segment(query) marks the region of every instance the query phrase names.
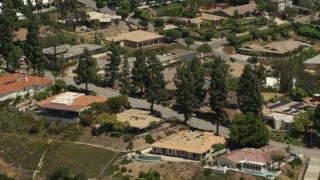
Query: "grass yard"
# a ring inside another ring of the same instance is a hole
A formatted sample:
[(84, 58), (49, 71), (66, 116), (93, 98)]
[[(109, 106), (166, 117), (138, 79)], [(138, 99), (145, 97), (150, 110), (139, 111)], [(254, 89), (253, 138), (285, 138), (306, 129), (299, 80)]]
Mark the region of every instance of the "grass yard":
[(43, 154), (46, 148), (48, 147), (47, 140), (42, 139), (38, 138), (22, 137), (23, 136), (14, 135), (0, 134), (1, 138), (0, 139), (0, 157), (5, 160), (7, 164), (13, 167), (19, 168), (23, 169), (26, 175), (25, 179), (27, 179), (31, 178), (33, 171), (37, 169), (37, 166), (42, 154)]
[(89, 146), (85, 145), (79, 145), (71, 143), (59, 142), (53, 141), (50, 146), (46, 155), (44, 159), (43, 167), (40, 171), (49, 173), (53, 171), (59, 167), (69, 168), (73, 173), (77, 174), (78, 173), (82, 173), (86, 174), (88, 178), (93, 178), (98, 176), (100, 172), (104, 167), (111, 159), (115, 154), (115, 152), (99, 148)]

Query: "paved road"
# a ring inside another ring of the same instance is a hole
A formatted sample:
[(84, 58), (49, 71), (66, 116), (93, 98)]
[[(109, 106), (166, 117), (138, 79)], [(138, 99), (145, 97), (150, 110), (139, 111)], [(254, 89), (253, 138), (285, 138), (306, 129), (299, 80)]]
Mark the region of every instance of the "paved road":
[[(299, 22), (303, 23), (306, 22), (310, 22), (310, 17), (312, 16), (308, 15), (310, 16), (305, 16), (299, 17), (294, 19), (295, 22)], [(320, 12), (316, 12), (318, 13), (315, 13), (314, 18), (314, 20), (319, 20), (320, 19), (319, 14), (320, 16)]]

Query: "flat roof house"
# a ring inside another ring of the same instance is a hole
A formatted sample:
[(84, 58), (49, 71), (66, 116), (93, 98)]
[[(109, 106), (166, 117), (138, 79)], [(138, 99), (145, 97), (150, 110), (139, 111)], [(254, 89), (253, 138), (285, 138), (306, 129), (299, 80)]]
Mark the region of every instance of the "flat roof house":
[(37, 103), (38, 107), (39, 110), (42, 111), (45, 116), (49, 116), (57, 118), (71, 119), (68, 121), (66, 120), (65, 122), (73, 123), (77, 122), (81, 112), (85, 110), (90, 108), (90, 105), (96, 102), (104, 102), (108, 99), (106, 97), (88, 96), (82, 93), (66, 92), (65, 93), (61, 93), (44, 100)]
[(273, 147), (268, 145), (259, 149), (251, 148), (246, 148), (234, 150), (217, 158), (216, 158), (218, 167), (219, 166), (231, 168), (242, 171), (245, 170), (261, 172), (265, 172), (268, 170), (273, 168), (272, 166), (276, 164), (277, 163), (272, 163), (272, 155), (286, 155), (286, 152), (282, 150), (276, 149)]
[[(73, 45), (65, 44), (56, 47), (56, 52), (57, 56), (62, 55), (66, 61), (68, 61), (74, 59), (78, 59), (83, 54), (83, 50), (86, 48), (89, 50), (92, 55), (99, 53), (100, 51), (104, 46), (92, 44), (87, 44)], [(43, 53), (50, 59), (51, 58), (55, 55), (55, 47), (51, 47), (43, 49)]]
[(312, 70), (318, 70), (320, 67), (320, 54), (316, 56), (303, 62), (305, 69)]
[(25, 74), (15, 73), (11, 74), (0, 76), (0, 101), (2, 101), (11, 98), (16, 98), (17, 95), (23, 96), (27, 94), (28, 92), (31, 96), (32, 95), (36, 92), (38, 92), (42, 91), (47, 87), (53, 84), (53, 81), (50, 80), (45, 78), (34, 76), (29, 75)]
[(161, 122), (161, 119), (153, 116), (154, 115), (151, 115), (149, 111), (147, 111), (136, 109), (129, 109), (117, 114), (117, 121), (123, 122), (127, 122), (126, 121), (130, 124), (131, 127), (138, 131), (138, 133), (147, 131), (155, 126)]
[(214, 135), (212, 132), (192, 131), (185, 130), (172, 135), (162, 139), (156, 142), (151, 145), (152, 149), (151, 152), (157, 154), (180, 157), (193, 160), (200, 160), (204, 158), (212, 152), (213, 148), (212, 146), (216, 144), (225, 144), (226, 142), (225, 137), (219, 136)]
[(255, 14), (255, 13), (257, 10), (257, 4), (253, 2), (248, 4), (233, 7), (225, 8), (227, 9), (216, 10), (212, 10), (212, 12), (209, 10), (205, 12), (211, 13), (218, 16), (227, 17), (233, 17), (235, 11), (238, 11), (240, 18), (243, 18), (250, 17)]
[(88, 12), (89, 19), (87, 20), (90, 22), (94, 21), (98, 21), (101, 27), (102, 26), (106, 26), (113, 25), (117, 22), (115, 21), (121, 20), (121, 16), (115, 15), (111, 15), (103, 13), (97, 12)]
[(260, 53), (261, 55), (270, 56), (280, 56), (278, 55), (285, 56), (286, 54), (287, 53), (292, 52), (298, 49), (301, 45), (299, 41), (291, 40), (284, 40), (286, 41), (273, 42), (268, 44), (263, 47), (256, 44), (252, 44), (241, 48), (239, 48), (240, 53), (243, 54), (249, 54), (256, 52)]
[(133, 31), (116, 35), (116, 36), (106, 38), (106, 41), (110, 42), (114, 41), (117, 44), (121, 46), (125, 46), (130, 47), (137, 48), (155, 45), (158, 44), (164, 43), (164, 39), (165, 37), (156, 33), (153, 33), (145, 31), (139, 30), (135, 30), (137, 31)]

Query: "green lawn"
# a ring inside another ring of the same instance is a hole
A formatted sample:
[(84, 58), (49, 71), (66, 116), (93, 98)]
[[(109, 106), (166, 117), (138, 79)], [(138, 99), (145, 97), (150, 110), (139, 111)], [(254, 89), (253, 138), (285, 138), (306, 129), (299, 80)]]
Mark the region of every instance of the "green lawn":
[(98, 176), (100, 172), (103, 168), (111, 159), (115, 154), (115, 152), (99, 148), (97, 148), (85, 145), (78, 145), (71, 143), (65, 143), (53, 141), (55, 142), (52, 142), (44, 159), (44, 163), (41, 171), (46, 172), (50, 172), (54, 171), (57, 167), (64, 167), (70, 169), (74, 174), (81, 173), (85, 173), (89, 178), (93, 178)]
[(28, 176), (32, 175), (33, 171), (37, 169), (37, 166), (40, 159), (46, 148), (48, 147), (47, 140), (42, 139), (38, 138), (22, 137), (23, 136), (14, 135), (0, 134), (1, 138), (0, 139), (0, 158), (2, 158), (10, 165), (17, 168), (22, 167), (20, 168), (24, 169)]

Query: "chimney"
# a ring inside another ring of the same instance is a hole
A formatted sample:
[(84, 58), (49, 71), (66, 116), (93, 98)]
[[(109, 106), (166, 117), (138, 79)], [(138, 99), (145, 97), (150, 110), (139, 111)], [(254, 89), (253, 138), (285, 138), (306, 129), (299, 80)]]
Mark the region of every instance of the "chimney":
[(227, 154), (230, 154), (230, 149), (225, 149), (227, 150)]

